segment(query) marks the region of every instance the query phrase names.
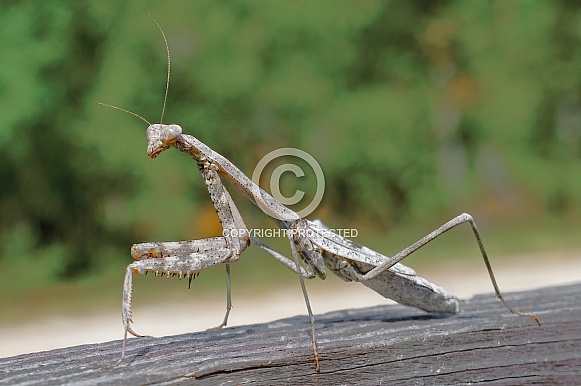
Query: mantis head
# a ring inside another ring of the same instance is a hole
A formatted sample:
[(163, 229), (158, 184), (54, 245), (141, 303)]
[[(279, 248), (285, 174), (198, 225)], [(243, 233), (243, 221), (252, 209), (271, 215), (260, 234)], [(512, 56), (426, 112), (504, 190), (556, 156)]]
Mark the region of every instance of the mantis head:
[(182, 128), (178, 125), (173, 124), (169, 125), (161, 124), (152, 124), (147, 129), (146, 133), (148, 140), (148, 146), (147, 153), (150, 158), (156, 158), (158, 154), (167, 149), (176, 143), (182, 133)]

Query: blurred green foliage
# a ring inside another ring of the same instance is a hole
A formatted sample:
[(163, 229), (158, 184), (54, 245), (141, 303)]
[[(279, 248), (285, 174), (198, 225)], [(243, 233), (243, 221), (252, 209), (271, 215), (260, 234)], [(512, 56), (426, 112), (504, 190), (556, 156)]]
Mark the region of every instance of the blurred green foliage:
[[(377, 226), (383, 231), (400, 222), (416, 223), (422, 218), (458, 214), (465, 210), (481, 216), (525, 218), (533, 214), (579, 215), (581, 198), (581, 12), (576, 2), (518, 1), (197, 1), (112, 1), (0, 1), (0, 118), (0, 181), (0, 265), (13, 273), (30, 271), (38, 285), (56, 278), (73, 278), (129, 263), (128, 246), (137, 241), (191, 239), (219, 233), (204, 183), (191, 159), (172, 151), (151, 162), (146, 156), (145, 125), (133, 116), (96, 105), (98, 100), (129, 109), (156, 123), (161, 113), (166, 67), (164, 43), (147, 10), (159, 21), (169, 40), (172, 57), (172, 74), (165, 121), (177, 123), (250, 174), (261, 156), (279, 147), (298, 147), (318, 159), (328, 180), (324, 200), (316, 214), (346, 227), (358, 223)], [(261, 217), (247, 200), (234, 197), (251, 223)]]

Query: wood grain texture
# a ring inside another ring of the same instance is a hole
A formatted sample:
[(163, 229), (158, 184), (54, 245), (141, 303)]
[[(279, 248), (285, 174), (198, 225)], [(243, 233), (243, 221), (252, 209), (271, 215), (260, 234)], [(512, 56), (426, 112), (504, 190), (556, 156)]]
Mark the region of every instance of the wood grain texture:
[(507, 384), (579, 384), (581, 380), (581, 283), (567, 286), (545, 288), (526, 292), (506, 294), (506, 299), (522, 311), (532, 311), (544, 321), (540, 328), (532, 320), (511, 315), (492, 294), (477, 296), (461, 303), (462, 312), (452, 316), (426, 313), (409, 307), (394, 305), (341, 311), (316, 316), (321, 372), (317, 374), (313, 370), (308, 316), (299, 316), (263, 324), (227, 328), (221, 331), (207, 331), (168, 337), (131, 339), (128, 344), (127, 358), (119, 367), (106, 371), (101, 368), (115, 363), (121, 352), (121, 341), (73, 347), (0, 359), (0, 385), (123, 384), (262, 384), (266, 385), (287, 384), (360, 384), (364, 385), (397, 384), (449, 384), (468, 383)]

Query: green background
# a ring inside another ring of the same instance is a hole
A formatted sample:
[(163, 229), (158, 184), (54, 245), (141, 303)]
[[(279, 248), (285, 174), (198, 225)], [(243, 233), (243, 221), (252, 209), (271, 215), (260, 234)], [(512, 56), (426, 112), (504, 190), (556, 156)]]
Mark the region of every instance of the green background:
[[(492, 254), (576, 247), (581, 223), (581, 12), (575, 1), (256, 1), (41, 1), (0, 1), (0, 260), (2, 320), (44, 312), (63, 312), (93, 304), (119, 304), (124, 267), (132, 261), (128, 249), (135, 242), (193, 239), (221, 234), (202, 179), (192, 159), (172, 149), (153, 161), (146, 157), (145, 123), (130, 115), (98, 105), (99, 101), (134, 111), (154, 123), (160, 119), (166, 76), (166, 54), (161, 35), (147, 12), (157, 19), (168, 38), (173, 62), (165, 120), (176, 124), (234, 162), (248, 176), (264, 154), (282, 147), (297, 147), (316, 157), (326, 176), (324, 200), (311, 218), (321, 217), (330, 227), (359, 229), (357, 241), (391, 255), (464, 210), (475, 217)], [(243, 287), (272, 285), (297, 279), (256, 249), (250, 249), (232, 269)], [(435, 245), (428, 256), (480, 258), (469, 231), (458, 231)], [(249, 228), (274, 228), (274, 224), (226, 182)], [(314, 193), (313, 179), (283, 179), (283, 191)], [(204, 285), (223, 287), (223, 269), (212, 269)], [(164, 284), (149, 280), (150, 299), (161, 299)], [(286, 240), (271, 240), (273, 245), (288, 255)]]

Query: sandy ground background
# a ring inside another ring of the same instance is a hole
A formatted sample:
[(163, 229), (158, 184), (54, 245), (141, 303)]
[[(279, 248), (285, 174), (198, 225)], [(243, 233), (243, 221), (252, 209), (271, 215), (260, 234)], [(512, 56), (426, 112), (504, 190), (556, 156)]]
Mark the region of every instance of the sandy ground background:
[[(79, 316), (55, 316), (22, 324), (0, 325), (0, 357), (5, 357), (63, 347), (102, 342), (121, 339), (123, 334), (119, 303), (119, 311), (105, 314), (95, 313)], [(504, 293), (556, 285), (572, 283), (581, 281), (581, 250), (545, 253), (516, 255), (506, 259), (495, 259), (494, 269), (499, 286)], [(135, 305), (133, 316), (135, 331), (144, 335), (165, 336), (205, 330), (220, 323), (225, 311), (225, 296), (209, 298), (193, 297), (190, 302), (177, 304), (173, 302), (143, 306)], [(238, 294), (233, 290), (233, 307), (228, 326), (233, 326), (267, 322), (297, 315), (306, 315), (306, 310), (298, 282), (294, 285), (251, 296)], [(338, 280), (332, 281), (310, 280), (307, 285), (314, 315), (342, 309), (367, 307), (391, 302), (358, 283), (344, 283)], [(467, 298), (480, 293), (492, 293), (493, 289), (482, 261), (459, 266), (455, 265), (453, 269), (432, 269), (428, 272), (417, 273), (442, 286), (461, 298)]]

